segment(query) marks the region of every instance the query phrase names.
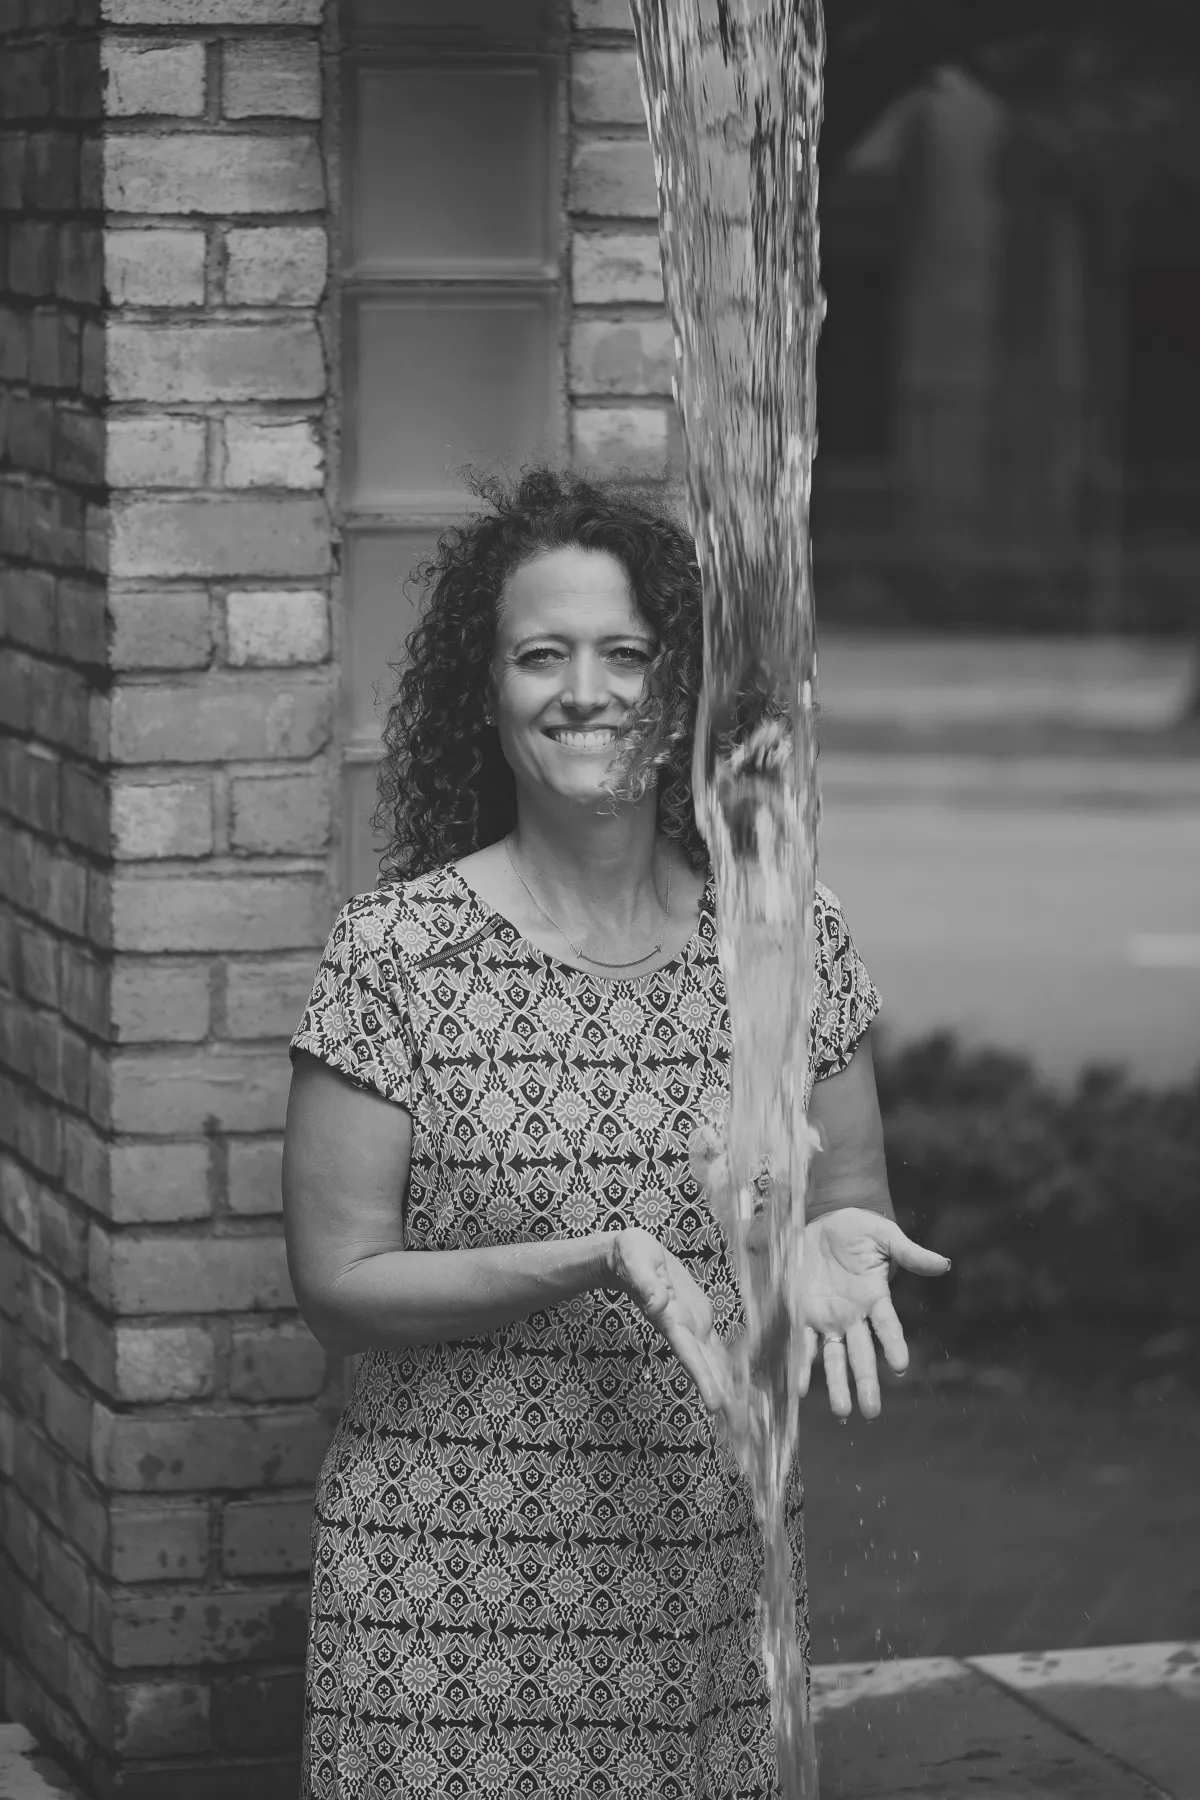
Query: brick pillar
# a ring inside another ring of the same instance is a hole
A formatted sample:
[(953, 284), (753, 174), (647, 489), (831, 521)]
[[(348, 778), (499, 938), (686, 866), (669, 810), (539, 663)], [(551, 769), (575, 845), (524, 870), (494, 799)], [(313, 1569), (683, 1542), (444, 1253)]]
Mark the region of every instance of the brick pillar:
[(4, 640), (0, 658), (0, 1411), (0, 1476), (6, 1553), (0, 1561), (0, 1630), (8, 1710), (38, 1723), (77, 1758), (85, 1755), (105, 1711), (97, 1580), (108, 1550), (107, 1505), (90, 1460), (92, 1393), (73, 1356), (72, 1318), (86, 1302), (88, 1240), (102, 1181), (108, 1127), (110, 849), (105, 754), (107, 687), (103, 573), (105, 549), (99, 40), (84, 6), (29, 0), (0, 11), (0, 243), (8, 252), (0, 269), (0, 574)]
[(569, 389), (572, 406), (572, 446), (576, 460), (599, 473), (624, 468), (657, 476), (673, 463), (677, 473), (681, 448), (672, 398), (673, 340), (664, 309), (657, 230), (657, 206), (653, 165), (639, 88), (628, 0), (573, 0), (570, 68), (571, 168), (570, 193), (572, 323), (569, 348)]
[(3, 1706), (51, 1741), (89, 1792), (203, 1800), (295, 1794), (309, 1504), (341, 1379), (296, 1319), (280, 1234), (279, 1153), (288, 1071), (285, 1049), (332, 913), (331, 540), (325, 492), (327, 210), (321, 142), (320, 0), (104, 0), (103, 39), (86, 0), (16, 0), (2, 9), (3, 206), (38, 209), (31, 224), (9, 220), (3, 345), (5, 615), (0, 953), (2, 1209)]

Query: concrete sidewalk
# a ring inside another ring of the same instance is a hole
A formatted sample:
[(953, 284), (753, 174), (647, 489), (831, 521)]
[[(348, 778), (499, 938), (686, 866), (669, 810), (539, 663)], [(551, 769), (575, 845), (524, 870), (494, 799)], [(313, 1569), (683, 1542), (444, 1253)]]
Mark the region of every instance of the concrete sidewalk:
[[(1173, 1643), (965, 1659), (942, 1658), (817, 1667), (812, 1674), (819, 1746), (821, 1800), (890, 1800), (917, 1794), (951, 1800), (1068, 1800), (1200, 1800), (1200, 1644)], [(78, 1792), (53, 1769), (21, 1725), (0, 1725), (0, 1800), (79, 1800)]]
[(821, 1800), (891, 1800), (915, 1794), (958, 1800), (977, 1795), (997, 1800), (1197, 1800), (1200, 1795), (1200, 1644), (1177, 1643), (958, 1659), (940, 1658), (815, 1668), (814, 1705), (819, 1739)]

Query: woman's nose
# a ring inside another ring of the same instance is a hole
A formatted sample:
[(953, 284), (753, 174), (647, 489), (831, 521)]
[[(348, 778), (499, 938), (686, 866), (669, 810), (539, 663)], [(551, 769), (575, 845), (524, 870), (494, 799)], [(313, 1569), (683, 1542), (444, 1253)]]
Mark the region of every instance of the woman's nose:
[(564, 707), (576, 711), (593, 710), (606, 704), (609, 696), (602, 662), (598, 658), (583, 656), (575, 659), (568, 673), (568, 684), (562, 692), (561, 701)]

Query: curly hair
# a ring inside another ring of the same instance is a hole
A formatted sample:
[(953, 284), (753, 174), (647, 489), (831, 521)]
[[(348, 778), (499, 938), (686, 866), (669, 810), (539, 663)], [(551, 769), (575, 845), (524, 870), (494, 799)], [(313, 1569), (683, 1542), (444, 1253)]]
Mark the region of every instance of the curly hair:
[(692, 540), (652, 492), (624, 480), (601, 482), (539, 465), (512, 481), (495, 476), (473, 479), (472, 488), (485, 510), (441, 534), (434, 552), (414, 570), (414, 579), (428, 589), (428, 604), (405, 646), (405, 660), (392, 668), (399, 680), (386, 717), (374, 825), (387, 840), (380, 879), (411, 878), (502, 839), (516, 822), (515, 784), (494, 727), (486, 723), (498, 610), (505, 583), (515, 570), (545, 550), (571, 546), (612, 554), (626, 571), (638, 609), (658, 640), (643, 696), (622, 722), (620, 757), (609, 787), (612, 800), (638, 801), (656, 785), (658, 827), (699, 870), (708, 858), (693, 809), (691, 761), (702, 669), (700, 577)]

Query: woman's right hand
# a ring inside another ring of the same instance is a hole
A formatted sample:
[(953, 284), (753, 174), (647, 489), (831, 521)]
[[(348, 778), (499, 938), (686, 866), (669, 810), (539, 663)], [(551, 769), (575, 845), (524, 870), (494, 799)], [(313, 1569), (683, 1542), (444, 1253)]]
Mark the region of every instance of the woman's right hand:
[(709, 1413), (716, 1413), (729, 1403), (733, 1385), (727, 1350), (715, 1330), (712, 1308), (705, 1294), (683, 1264), (644, 1228), (628, 1228), (610, 1235), (609, 1261), (613, 1284), (625, 1291), (669, 1345), (695, 1385)]

